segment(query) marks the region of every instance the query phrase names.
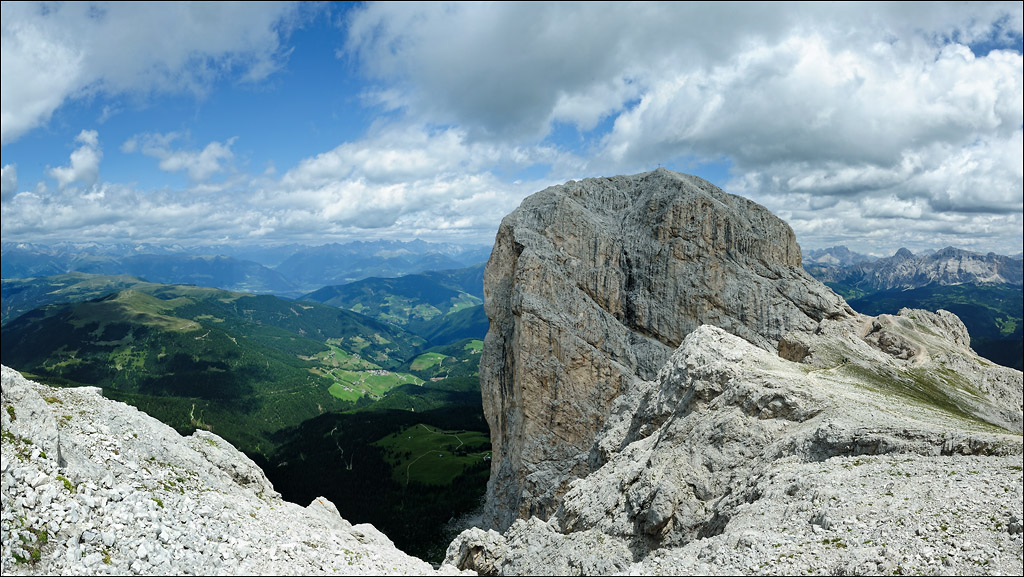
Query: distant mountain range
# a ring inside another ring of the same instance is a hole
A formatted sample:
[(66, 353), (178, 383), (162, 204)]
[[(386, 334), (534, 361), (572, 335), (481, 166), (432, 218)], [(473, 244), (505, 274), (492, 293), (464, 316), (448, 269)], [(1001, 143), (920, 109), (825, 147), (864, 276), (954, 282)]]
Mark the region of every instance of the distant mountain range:
[(396, 277), (420, 272), (462, 268), (486, 261), (490, 253), (490, 246), (472, 246), (466, 247), (450, 244), (436, 244), (415, 240), (410, 242), (388, 241), (356, 242), (344, 244), (331, 244), (309, 248), (296, 252), (275, 268), (297, 286), (312, 290), (325, 286), (343, 284), (370, 277)]
[(414, 240), (409, 242), (395, 241), (365, 241), (317, 246), (293, 245), (262, 247), (205, 246), (201, 247), (163, 246), (143, 244), (60, 243), (51, 245), (7, 242), (0, 245), (0, 275), (5, 279), (44, 277), (77, 272), (108, 275), (130, 275), (152, 282), (174, 284), (191, 284), (235, 291), (294, 297), (331, 285), (338, 285), (370, 277), (395, 277), (432, 270), (457, 269), (483, 262), (489, 256), (490, 246), (436, 243)]
[(972, 348), (982, 356), (1000, 364), (1020, 370), (1024, 364), (1022, 327), (1024, 323), (1024, 264), (1019, 257), (1010, 257), (992, 253), (984, 254), (949, 247), (936, 251), (926, 251), (916, 255), (904, 247), (891, 257), (875, 258), (857, 254), (841, 246), (827, 249), (807, 251), (803, 268), (844, 297), (855, 310), (867, 315), (895, 314), (902, 308), (944, 309), (957, 314), (969, 330)]
[(876, 259), (849, 251), (845, 246), (809, 251), (805, 256), (804, 269), (823, 282), (836, 283), (858, 290), (871, 291), (918, 288), (934, 284), (943, 285), (974, 284), (1007, 284), (1017, 286), (1024, 285), (1024, 262), (1017, 258), (990, 253), (984, 254), (949, 247), (933, 252), (927, 252), (916, 255), (906, 248), (902, 248), (891, 257)]
[(818, 265), (828, 265), (846, 267), (865, 262), (877, 261), (877, 257), (862, 254), (851, 251), (845, 246), (836, 246), (831, 248), (809, 250), (803, 253), (803, 260), (805, 266), (809, 264)]

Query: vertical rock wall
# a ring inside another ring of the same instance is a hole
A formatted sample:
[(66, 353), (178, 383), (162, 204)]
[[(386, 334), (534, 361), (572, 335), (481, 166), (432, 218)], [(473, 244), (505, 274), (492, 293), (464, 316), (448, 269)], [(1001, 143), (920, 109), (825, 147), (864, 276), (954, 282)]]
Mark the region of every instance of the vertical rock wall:
[(823, 318), (840, 318), (854, 314), (842, 299), (802, 271), (800, 249), (789, 226), (756, 203), (726, 193), (700, 178), (661, 170), (636, 175), (574, 181), (536, 193), (503, 220), (485, 274), (485, 307), (490, 323), (480, 367), (485, 412), (490, 426), (494, 455), (488, 488), (486, 520), (502, 530), (520, 516), (550, 517), (571, 480), (584, 476), (600, 464), (591, 451), (593, 440), (606, 421), (614, 399), (636, 378), (651, 380), (683, 338), (702, 324), (713, 324), (772, 352), (787, 331), (813, 331)]

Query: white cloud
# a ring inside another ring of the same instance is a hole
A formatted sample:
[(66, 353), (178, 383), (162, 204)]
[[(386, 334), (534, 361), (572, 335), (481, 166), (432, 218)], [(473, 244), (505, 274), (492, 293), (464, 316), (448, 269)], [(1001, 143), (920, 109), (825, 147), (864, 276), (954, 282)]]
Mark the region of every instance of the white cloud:
[[(2, 220), (5, 237), (114, 239), (125, 238), (201, 243), (226, 235), (234, 239), (249, 239), (263, 242), (304, 241), (315, 243), (372, 237), (409, 239), (415, 237), (437, 240), (461, 239), (472, 242), (492, 242), (497, 223), (528, 194), (554, 183), (548, 180), (509, 183), (490, 171), (496, 165), (512, 170), (540, 162), (556, 165), (573, 162), (548, 148), (504, 148), (491, 144), (469, 143), (460, 131), (391, 126), (362, 141), (348, 143), (301, 162), (278, 179), (266, 174), (248, 181), (234, 176), (218, 187), (195, 182), (189, 189), (141, 191), (122, 185), (101, 182), (85, 188), (21, 194), (5, 202)], [(120, 148), (154, 155), (163, 154), (170, 160), (194, 156), (175, 151), (174, 145), (186, 136), (172, 133), (136, 135)]]
[[(264, 239), (437, 235), (488, 240), (500, 219), (528, 193), (567, 179), (724, 161), (733, 171), (727, 190), (754, 198), (790, 222), (805, 245), (869, 242), (888, 247), (934, 242), (1018, 252), (1022, 234), (1024, 87), (1020, 41), (1024, 8), (1018, 3), (923, 4), (628, 3), (366, 4), (352, 9), (346, 22), (345, 57), (373, 82), (354, 102), (385, 113), (363, 135), (293, 164), (248, 180), (235, 166), (234, 139), (191, 144), (187, 133), (139, 134), (121, 144), (122, 152), (152, 155), (163, 170), (186, 172), (192, 181), (189, 190), (143, 194), (110, 184), (96, 184), (87, 190), (23, 193), (4, 203), (4, 223), (33, 207), (51, 207), (71, 231), (77, 217), (96, 233), (121, 227), (135, 234), (168, 234), (153, 216), (196, 220), (169, 225), (183, 239), (211, 232)], [(289, 56), (279, 42), (292, 8), (210, 5), (109, 6), (95, 16), (80, 6), (4, 5), (4, 143), (39, 124), (70, 97), (171, 90), (203, 92), (219, 76), (265, 78)], [(10, 73), (27, 75), (25, 86), (10, 81)]]
[(282, 176), (279, 183), (270, 184), (255, 202), (269, 210), (287, 211), (293, 218), (262, 223), (261, 230), (284, 226), (289, 222), (309, 226), (308, 219), (294, 219), (297, 213), (312, 212), (308, 216), (336, 235), (345, 227), (403, 230), (413, 227), (422, 232), (428, 228), (460, 234), (489, 235), (503, 215), (512, 210), (525, 195), (536, 190), (539, 183), (506, 183), (491, 171), (500, 166), (513, 171), (539, 163), (556, 164), (572, 162), (572, 157), (544, 147), (505, 147), (487, 143), (470, 143), (463, 132), (455, 129), (432, 130), (419, 126), (395, 126), (377, 132), (365, 140), (343, 144), (332, 150), (304, 160)]
[(829, 210), (851, 211), (829, 225), (835, 236), (883, 225), (883, 209), (901, 217), (899, 236), (931, 234), (933, 225), (950, 235), (984, 219), (986, 231), (1002, 231), (1002, 245), (1020, 244), (1022, 203), (1021, 128), (1024, 121), (1024, 68), (1020, 47), (1024, 10), (1020, 3), (901, 4), (635, 3), (594, 4), (522, 3), (399, 6), (386, 3), (365, 5), (350, 16), (346, 49), (379, 84), (367, 92), (389, 108), (403, 111), (408, 122), (458, 127), (467, 147), (479, 142), (501, 142), (500, 148), (537, 146), (560, 122), (576, 126), (583, 134), (608, 121), (612, 130), (586, 138), (592, 147), (572, 165), (573, 177), (642, 171), (665, 165), (728, 161), (734, 177), (726, 189), (758, 199), (776, 212), (801, 220), (793, 226), (812, 233)]
[[(531, 136), (547, 132), (550, 122), (571, 122), (586, 130), (603, 117), (616, 114), (638, 96), (656, 90), (661, 81), (687, 75), (705, 75), (765, 48), (771, 52), (791, 39), (819, 34), (853, 55), (898, 40), (892, 48), (902, 60), (907, 54), (930, 58), (937, 39), (953, 38), (962, 43), (992, 38), (1001, 33), (1021, 34), (1021, 7), (1016, 3), (973, 5), (786, 5), (763, 3), (507, 3), (491, 4), (371, 3), (354, 12), (348, 21), (346, 50), (355, 55), (369, 74), (391, 86), (381, 89), (389, 102), (404, 103), (416, 119), (443, 124), (457, 123), (472, 134)], [(841, 91), (856, 71), (829, 70), (810, 59), (803, 63), (803, 76), (824, 72), (821, 85), (834, 84)], [(744, 79), (749, 84), (757, 84), (757, 76)], [(792, 64), (783, 59), (774, 66)]]
[(830, 163), (882, 165), (899, 164), (906, 150), (938, 142), (967, 146), (983, 133), (1007, 139), (1022, 123), (1022, 55), (1002, 51), (976, 58), (963, 46), (950, 46), (935, 53), (936, 60), (908, 61), (899, 59), (889, 48), (870, 53), (858, 53), (830, 46), (824, 38), (793, 36), (777, 46), (754, 48), (710, 72), (688, 72), (656, 82), (636, 107), (618, 117), (605, 143), (608, 162), (629, 165), (650, 157), (670, 158), (678, 155), (729, 156), (742, 169), (759, 169), (779, 162)]
[(11, 164), (9, 165), (4, 165), (0, 171), (0, 198), (5, 200), (17, 192), (17, 169), (16, 165)]
[(137, 3), (119, 2), (100, 4), (79, 2), (56, 3), (4, 2), (2, 6), (1, 68), (2, 92), (0, 142), (7, 144), (44, 122), (68, 99), (97, 93), (114, 94), (126, 92), (145, 94), (154, 91), (190, 91), (201, 94), (215, 78), (237, 72), (243, 80), (258, 81), (277, 70), (288, 54), (280, 45), (281, 30), (300, 8), (293, 3)]
[(211, 142), (201, 151), (177, 151), (169, 153), (166, 157), (160, 158), (159, 167), (163, 170), (173, 172), (185, 170), (193, 181), (203, 181), (215, 174), (225, 170), (223, 163), (233, 160), (234, 156), (230, 148), (236, 139), (234, 137), (229, 139), (225, 143)]
[(145, 133), (133, 136), (122, 144), (120, 150), (128, 155), (140, 150), (145, 155), (159, 159), (158, 168), (170, 172), (186, 171), (193, 182), (203, 182), (218, 173), (225, 172), (235, 157), (231, 149), (237, 137), (230, 138), (224, 142), (212, 141), (201, 150), (193, 150), (173, 149), (172, 142), (188, 137), (180, 133), (173, 132), (164, 134)]
[(58, 182), (58, 187), (62, 189), (73, 183), (77, 182), (88, 186), (97, 182), (99, 175), (99, 165), (103, 155), (99, 143), (98, 132), (94, 130), (82, 130), (75, 140), (82, 145), (70, 154), (70, 166), (53, 167), (48, 169), (47, 173)]

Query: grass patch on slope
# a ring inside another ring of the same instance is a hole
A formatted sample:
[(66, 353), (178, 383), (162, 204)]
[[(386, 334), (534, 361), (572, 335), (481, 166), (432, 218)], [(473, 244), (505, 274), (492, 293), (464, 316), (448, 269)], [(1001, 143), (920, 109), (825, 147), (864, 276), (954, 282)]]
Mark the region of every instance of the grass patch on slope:
[(449, 431), (423, 424), (417, 424), (385, 437), (372, 444), (383, 449), (384, 458), (392, 467), (394, 480), (403, 485), (415, 482), (431, 485), (448, 485), (468, 468), (490, 461), (490, 441), (485, 434), (473, 431)]

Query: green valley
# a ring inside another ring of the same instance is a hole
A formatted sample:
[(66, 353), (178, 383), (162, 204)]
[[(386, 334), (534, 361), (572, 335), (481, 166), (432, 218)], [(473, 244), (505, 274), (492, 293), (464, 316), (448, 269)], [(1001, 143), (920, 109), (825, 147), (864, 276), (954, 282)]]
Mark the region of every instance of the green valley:
[(407, 371), (425, 380), (435, 381), (445, 379), (475, 375), (479, 361), (479, 357), (482, 351), (483, 341), (479, 339), (467, 338), (448, 344), (430, 348), (418, 355), (407, 363), (402, 365), (402, 369)]
[(373, 443), (384, 450), (385, 460), (392, 466), (392, 478), (404, 486), (414, 482), (432, 485), (448, 485), (464, 471), (490, 459), (490, 442), (486, 435), (476, 431), (457, 430), (449, 431), (419, 423), (413, 426), (391, 434)]
[[(135, 278), (77, 274), (4, 283), (5, 310), (10, 310), (7, 289), (17, 286), (19, 308), (38, 303), (39, 307), (13, 316), (1, 327), (0, 360), (36, 380), (61, 386), (99, 385), (105, 396), (133, 405), (188, 435), (200, 427), (222, 436), (255, 459), (285, 498), (302, 504), (322, 494), (336, 503), (346, 520), (374, 523), (404, 549), (439, 561), (448, 538), (440, 529), (450, 518), (469, 512), (483, 496), (488, 475), (490, 447), (477, 374), (485, 325), (459, 323), (466, 313), (483, 314), (478, 300), (458, 291), (447, 312), (419, 326), (425, 331), (468, 336), (435, 344), (392, 323), (320, 303), (191, 286), (148, 283)], [(391, 298), (375, 308), (381, 310), (399, 301)]]
[(301, 299), (321, 303), (356, 312), (405, 329), (423, 338), (432, 345), (444, 345), (462, 339), (482, 336), (487, 330), (487, 321), (482, 309), (482, 264), (464, 269), (449, 271), (434, 271), (395, 278), (368, 278), (348, 284), (326, 287), (306, 295)]
[(102, 387), (107, 395), (139, 406), (185, 433), (198, 425), (215, 431), (251, 453), (274, 448), (273, 433), (323, 413), (351, 408), (364, 396), (375, 400), (397, 385), (423, 382), (412, 375), (396, 376), (391, 372), (423, 346), (423, 340), (402, 330), (347, 311), (313, 303), (294, 303), (270, 296), (257, 296), (198, 287), (141, 283), (92, 301), (42, 307), (11, 321), (3, 326), (2, 362), (45, 382), (67, 385), (89, 384)]

